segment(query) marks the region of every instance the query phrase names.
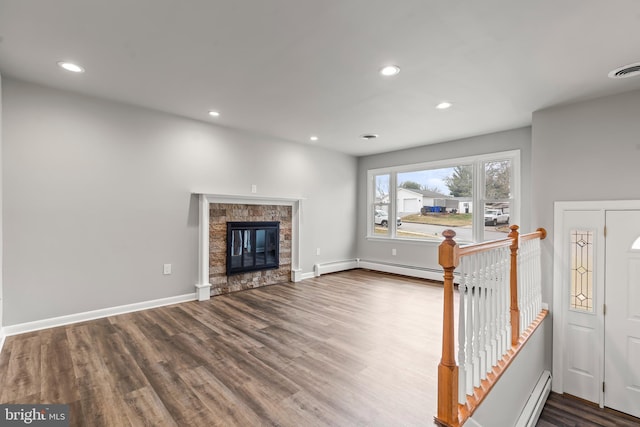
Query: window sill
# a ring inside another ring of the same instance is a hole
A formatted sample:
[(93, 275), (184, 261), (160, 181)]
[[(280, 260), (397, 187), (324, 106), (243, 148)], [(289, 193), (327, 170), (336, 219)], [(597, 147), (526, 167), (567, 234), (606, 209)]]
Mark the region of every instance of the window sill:
[[(377, 242), (389, 242), (387, 243), (396, 242), (406, 244), (404, 243), (412, 244), (428, 246), (439, 246), (444, 239), (414, 239), (398, 237), (376, 236), (367, 236), (364, 238), (368, 241)], [(475, 243), (470, 241), (455, 241), (461, 246)]]

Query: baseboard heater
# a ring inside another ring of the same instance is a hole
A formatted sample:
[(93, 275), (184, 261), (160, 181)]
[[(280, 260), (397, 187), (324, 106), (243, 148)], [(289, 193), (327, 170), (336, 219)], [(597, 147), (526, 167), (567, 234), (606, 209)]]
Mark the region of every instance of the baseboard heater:
[(434, 269), (426, 267), (420, 267), (389, 263), (377, 261), (359, 260), (358, 264), (359, 268), (363, 268), (383, 272), (408, 276), (438, 281), (443, 281), (443, 271), (440, 269)]
[(314, 265), (314, 273), (315, 277), (330, 273), (359, 268), (367, 269), (375, 271), (397, 274), (413, 277), (422, 278), (439, 281), (442, 281), (443, 275), (442, 270), (396, 264), (358, 259), (348, 260), (317, 264)]
[(551, 389), (551, 374), (549, 371), (545, 370), (542, 374), (528, 400), (517, 422), (515, 427), (534, 427), (536, 424), (539, 418)]
[(358, 268), (358, 260), (354, 259), (352, 260), (348, 260), (317, 264), (314, 265), (314, 274), (316, 278), (324, 274), (326, 274)]

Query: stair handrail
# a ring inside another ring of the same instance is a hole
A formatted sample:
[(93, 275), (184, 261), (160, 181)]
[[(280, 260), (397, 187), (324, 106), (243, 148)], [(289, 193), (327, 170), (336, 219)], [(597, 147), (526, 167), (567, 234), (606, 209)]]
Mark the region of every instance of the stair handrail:
[(484, 396), (475, 397), (475, 405), (461, 408), (459, 402), (459, 368), (455, 359), (454, 304), (454, 271), (459, 265), (462, 257), (502, 248), (508, 247), (510, 252), (509, 297), (509, 318), (511, 325), (511, 344), (512, 348), (520, 344), (522, 336), (518, 292), (518, 251), (521, 243), (534, 239), (544, 239), (547, 234), (545, 228), (538, 228), (535, 232), (520, 235), (518, 231), (519, 226), (511, 225), (508, 237), (501, 239), (463, 246), (459, 246), (454, 239), (456, 235), (455, 231), (448, 229), (442, 232), (444, 239), (438, 250), (439, 262), (444, 272), (443, 325), (442, 342), (442, 355), (438, 368), (438, 407), (435, 419), (439, 424), (454, 427), (461, 425), (472, 413)]

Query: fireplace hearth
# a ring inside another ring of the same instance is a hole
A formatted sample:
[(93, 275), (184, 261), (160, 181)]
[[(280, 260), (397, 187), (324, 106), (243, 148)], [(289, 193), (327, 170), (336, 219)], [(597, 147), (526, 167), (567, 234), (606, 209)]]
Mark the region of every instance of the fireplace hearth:
[(238, 274), (279, 268), (279, 246), (280, 222), (250, 221), (237, 222), (227, 222), (227, 243), (226, 272), (227, 276)]

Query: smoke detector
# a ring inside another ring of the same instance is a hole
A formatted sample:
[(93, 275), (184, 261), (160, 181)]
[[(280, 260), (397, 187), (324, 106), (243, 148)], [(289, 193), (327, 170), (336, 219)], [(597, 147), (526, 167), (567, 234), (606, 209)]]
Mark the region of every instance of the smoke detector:
[(630, 64), (620, 67), (609, 72), (608, 77), (616, 79), (631, 77), (635, 76), (640, 75), (640, 62)]

